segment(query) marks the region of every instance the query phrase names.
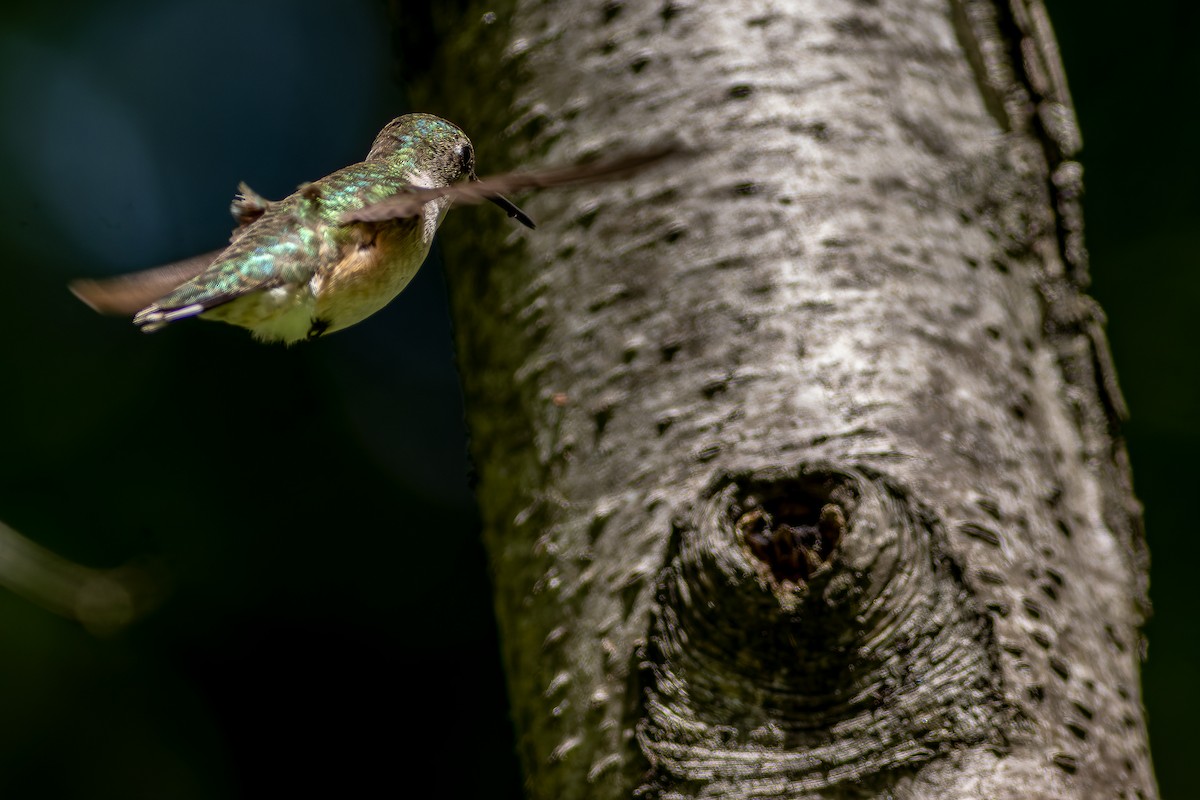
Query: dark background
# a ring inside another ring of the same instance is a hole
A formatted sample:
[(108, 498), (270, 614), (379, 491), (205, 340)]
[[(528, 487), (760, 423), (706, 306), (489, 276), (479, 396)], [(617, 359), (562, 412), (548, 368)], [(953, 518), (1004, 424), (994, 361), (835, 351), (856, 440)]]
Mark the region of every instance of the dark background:
[[(116, 637), (97, 637), (9, 593), (0, 592), (0, 796), (60, 798), (220, 798), (406, 791), (414, 796), (517, 797), (520, 789), (503, 691), (485, 563), (466, 475), (465, 440), (440, 268), (428, 264), (397, 302), (357, 327), (305, 347), (266, 347), (233, 327), (195, 322), (146, 338), (125, 322), (95, 316), (64, 290), (66, 279), (138, 269), (220, 246), (232, 227), (226, 209), (238, 179), (270, 198), (363, 157), (379, 126), (408, 107), (393, 75), (389, 25), (381, 2), (125, 0), (58, 5), (0, 15), (0, 420), (0, 520), (68, 557), (101, 568), (152, 555), (169, 570), (171, 592), (163, 608)], [(1200, 432), (1200, 382), (1191, 315), (1200, 299), (1197, 159), (1200, 6), (1179, 1), (1121, 5), (1084, 0), (1050, 0), (1084, 135), (1088, 233), (1096, 296), (1108, 312), (1110, 340), (1133, 417), (1126, 429), (1153, 553), (1151, 647), (1144, 674), (1153, 749), (1164, 797), (1189, 796), (1200, 693), (1200, 646), (1191, 573), (1200, 553), (1190, 512)], [(487, 172), (488, 143), (478, 142), (481, 172)], [(470, 209), (447, 230), (488, 209)]]

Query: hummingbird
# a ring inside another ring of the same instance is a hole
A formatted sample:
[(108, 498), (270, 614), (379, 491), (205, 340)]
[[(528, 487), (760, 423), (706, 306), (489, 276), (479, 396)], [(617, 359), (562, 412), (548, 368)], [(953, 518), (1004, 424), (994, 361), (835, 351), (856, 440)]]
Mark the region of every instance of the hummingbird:
[(364, 161), (350, 165), (314, 182), (301, 184), (295, 193), (278, 201), (266, 200), (242, 183), (229, 209), (237, 224), (226, 248), (153, 269), (107, 279), (73, 281), (68, 287), (84, 302), (101, 313), (133, 314), (133, 323), (146, 333), (190, 317), (217, 320), (249, 329), (256, 339), (289, 344), (318, 337), (349, 327), (383, 308), (408, 285), (426, 258), (437, 229), (453, 202), (493, 202), (519, 223), (533, 230), (534, 222), (504, 195), (511, 192), (618, 178), (656, 162), (677, 151), (673, 144), (595, 162), (480, 178), (476, 176), (473, 144), (458, 126), (434, 115), (416, 112), (395, 118), (380, 131)]

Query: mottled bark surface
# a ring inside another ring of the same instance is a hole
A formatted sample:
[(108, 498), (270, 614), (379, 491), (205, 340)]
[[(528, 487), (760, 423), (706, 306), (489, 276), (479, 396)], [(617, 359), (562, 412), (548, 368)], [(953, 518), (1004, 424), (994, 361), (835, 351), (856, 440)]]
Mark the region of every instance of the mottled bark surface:
[(699, 154), (618, 185), (547, 193), (526, 203), (540, 228), (526, 233), (480, 213), (447, 222), (444, 243), (485, 529), (521, 753), (533, 797), (674, 797), (1149, 798), (1155, 795), (1138, 690), (1146, 567), (1140, 520), (1117, 427), (1122, 412), (1095, 307), (1086, 297), (1073, 114), (1041, 3), (974, 0), (797, 0), (771, 3), (591, 2), (493, 5), (462, 17), (417, 94), (418, 106), (456, 119), (476, 138), (482, 173), (501, 160), (562, 161), (679, 138)]

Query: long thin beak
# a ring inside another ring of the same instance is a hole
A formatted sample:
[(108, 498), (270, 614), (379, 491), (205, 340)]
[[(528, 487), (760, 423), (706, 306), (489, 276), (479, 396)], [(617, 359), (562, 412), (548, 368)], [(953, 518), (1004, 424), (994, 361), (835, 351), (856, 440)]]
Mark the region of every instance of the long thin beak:
[[(515, 219), (522, 224), (531, 229), (536, 227), (531, 218), (504, 196), (499, 194), (488, 194), (487, 199), (498, 206), (505, 211), (509, 218)], [(469, 181), (478, 181), (479, 179), (472, 171), (469, 177)]]
[(491, 195), (487, 198), (506, 212), (509, 217), (515, 219), (522, 224), (531, 229), (535, 228), (535, 224), (527, 215), (508, 199), (502, 195)]

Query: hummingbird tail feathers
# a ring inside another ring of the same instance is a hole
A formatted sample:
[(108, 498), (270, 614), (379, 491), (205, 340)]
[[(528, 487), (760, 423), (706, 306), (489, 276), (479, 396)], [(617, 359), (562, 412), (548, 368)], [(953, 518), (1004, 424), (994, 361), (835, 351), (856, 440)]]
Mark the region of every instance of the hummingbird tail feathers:
[(163, 310), (156, 305), (152, 305), (139, 312), (134, 316), (133, 321), (144, 333), (150, 333), (160, 329), (172, 322), (198, 315), (206, 310), (205, 304), (195, 303), (179, 308)]
[(122, 316), (134, 314), (183, 283), (193, 278), (209, 267), (223, 251), (217, 250), (159, 267), (134, 273), (104, 279), (79, 279), (71, 282), (68, 287), (80, 300), (99, 313)]

